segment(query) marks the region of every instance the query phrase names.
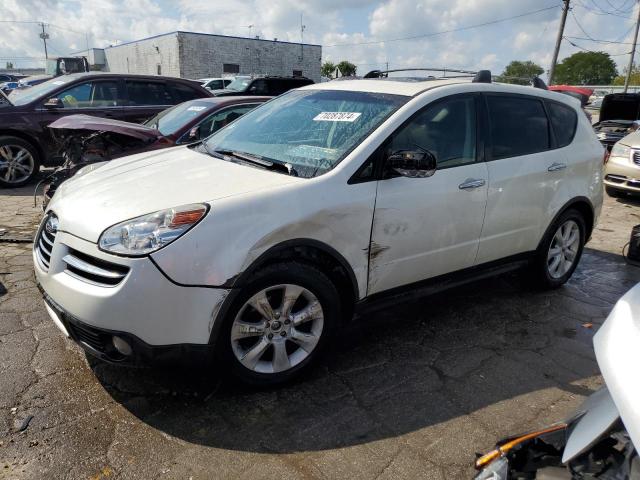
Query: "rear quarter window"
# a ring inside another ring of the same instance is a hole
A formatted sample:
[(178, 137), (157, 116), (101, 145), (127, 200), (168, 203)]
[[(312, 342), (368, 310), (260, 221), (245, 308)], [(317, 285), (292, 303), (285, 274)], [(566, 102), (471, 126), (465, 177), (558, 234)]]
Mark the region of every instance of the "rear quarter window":
[(558, 149), (568, 145), (572, 142), (576, 132), (577, 124), (577, 115), (574, 108), (558, 103), (552, 102), (547, 102), (548, 109), (551, 123), (555, 135)]
[(182, 84), (178, 83), (170, 83), (175, 103), (181, 103), (186, 101), (196, 99), (204, 96), (197, 90), (187, 85)]

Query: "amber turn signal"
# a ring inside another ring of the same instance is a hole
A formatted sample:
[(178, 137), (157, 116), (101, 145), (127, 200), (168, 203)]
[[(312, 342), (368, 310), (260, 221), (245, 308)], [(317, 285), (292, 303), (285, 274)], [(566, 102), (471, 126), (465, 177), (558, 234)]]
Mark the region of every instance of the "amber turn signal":
[(545, 429), (529, 433), (509, 441), (477, 459), (475, 463), (475, 468), (478, 470), (482, 469), (498, 458), (508, 453), (511, 449), (524, 442), (545, 434), (564, 429), (568, 426), (563, 423), (549, 427)]

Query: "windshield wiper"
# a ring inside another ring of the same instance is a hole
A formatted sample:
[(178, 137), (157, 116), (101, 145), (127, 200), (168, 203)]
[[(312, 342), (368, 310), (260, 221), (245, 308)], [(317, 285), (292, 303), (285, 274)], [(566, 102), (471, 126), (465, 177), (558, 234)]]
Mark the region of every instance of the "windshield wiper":
[(245, 152), (228, 150), (217, 150), (208, 153), (213, 154), (215, 153), (224, 156), (229, 156), (237, 158), (243, 161), (257, 165), (270, 170), (277, 170), (282, 171), (290, 175), (297, 176), (297, 173), (290, 164), (276, 161), (269, 159), (268, 160), (262, 157)]

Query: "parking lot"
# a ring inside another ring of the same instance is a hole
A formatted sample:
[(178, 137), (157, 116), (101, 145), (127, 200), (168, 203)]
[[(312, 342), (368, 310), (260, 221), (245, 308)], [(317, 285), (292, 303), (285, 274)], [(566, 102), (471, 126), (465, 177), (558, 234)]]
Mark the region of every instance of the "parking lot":
[(113, 367), (88, 360), (79, 348), (64, 339), (46, 314), (32, 272), (31, 245), (27, 243), (40, 214), (33, 206), (30, 187), (0, 194), (0, 369), (0, 478), (174, 478), (178, 479), (221, 478), (470, 478), (474, 453), (489, 449), (500, 436), (537, 427), (561, 419), (601, 384), (590, 341), (616, 300), (640, 279), (640, 269), (626, 264), (620, 254), (634, 224), (640, 223), (638, 203), (607, 198), (602, 217), (575, 275), (567, 285), (553, 292), (539, 293), (527, 289), (518, 275), (513, 274), (462, 287), (444, 294), (401, 305), (355, 320), (340, 334), (331, 353), (311, 375), (282, 389), (257, 391), (241, 388), (223, 379), (220, 371), (138, 370)]

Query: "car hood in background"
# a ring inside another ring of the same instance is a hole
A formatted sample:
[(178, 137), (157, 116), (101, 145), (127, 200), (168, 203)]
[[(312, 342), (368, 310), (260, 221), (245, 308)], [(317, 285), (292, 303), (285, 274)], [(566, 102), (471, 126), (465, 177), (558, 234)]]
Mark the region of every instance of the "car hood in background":
[(599, 122), (602, 122), (606, 120), (623, 120), (632, 121), (640, 118), (640, 94), (629, 94), (617, 93), (604, 96), (600, 110)]
[(640, 284), (637, 284), (619, 300), (605, 322), (594, 337), (594, 345), (596, 358), (607, 387), (619, 412), (621, 418), (636, 449), (640, 449), (640, 294)]
[(186, 204), (214, 202), (212, 213), (215, 217), (215, 200), (307, 180), (280, 173), (238, 164), (201, 153), (192, 148), (179, 146), (158, 151), (143, 153), (113, 160), (88, 174), (72, 178), (61, 184), (49, 205), (49, 209), (59, 215), (60, 229), (95, 243), (103, 231), (114, 224), (149, 213)]
[(59, 119), (50, 124), (48, 128), (59, 129), (76, 129), (118, 133), (142, 140), (147, 140), (156, 139), (162, 135), (158, 130), (144, 125), (117, 120), (86, 115), (82, 114), (70, 115)]

